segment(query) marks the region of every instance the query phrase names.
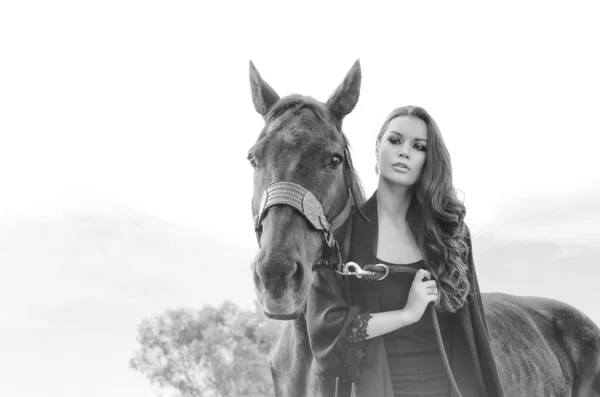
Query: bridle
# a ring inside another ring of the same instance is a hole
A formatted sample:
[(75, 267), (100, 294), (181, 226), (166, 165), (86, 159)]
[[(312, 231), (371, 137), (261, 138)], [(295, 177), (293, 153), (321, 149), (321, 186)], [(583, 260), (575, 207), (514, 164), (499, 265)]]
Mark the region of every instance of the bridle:
[[(311, 227), (323, 234), (324, 244), (321, 256), (313, 266), (313, 270), (321, 270), (325, 268), (331, 268), (341, 275), (359, 275), (349, 270), (354, 263), (343, 264), (342, 256), (339, 244), (335, 237), (335, 233), (348, 219), (355, 204), (351, 188), (350, 174), (352, 166), (347, 146), (344, 150), (344, 158), (343, 163), (346, 168), (344, 176), (348, 197), (343, 208), (331, 222), (327, 220), (323, 206), (313, 193), (296, 183), (285, 181), (274, 182), (263, 192), (259, 206), (258, 213), (254, 219), (254, 227), (259, 247), (262, 230), (262, 223), (269, 209), (276, 205), (285, 205), (290, 206), (299, 212)], [(364, 216), (359, 208), (359, 213)]]
[(323, 233), (325, 245), (320, 259), (315, 266), (321, 266), (326, 265), (337, 269), (342, 263), (340, 248), (334, 234), (339, 227), (344, 224), (350, 215), (354, 202), (350, 189), (348, 187), (348, 197), (344, 206), (340, 213), (330, 222), (326, 218), (323, 207), (319, 200), (311, 192), (300, 185), (295, 183), (283, 181), (279, 181), (271, 184), (265, 191), (262, 196), (259, 207), (258, 213), (255, 217), (254, 223), (254, 227), (259, 247), (262, 230), (262, 222), (270, 208), (277, 205), (285, 205), (290, 206), (299, 212), (312, 228)]

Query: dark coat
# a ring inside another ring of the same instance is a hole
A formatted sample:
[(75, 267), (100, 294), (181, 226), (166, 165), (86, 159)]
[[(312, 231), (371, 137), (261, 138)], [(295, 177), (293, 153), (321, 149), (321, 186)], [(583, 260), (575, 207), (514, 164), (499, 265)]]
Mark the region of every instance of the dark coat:
[[(328, 383), (336, 384), (336, 378), (354, 380), (352, 395), (356, 397), (393, 397), (393, 393), (383, 336), (372, 338), (360, 344), (350, 344), (346, 334), (360, 313), (375, 313), (380, 311), (374, 290), (376, 283), (350, 276), (340, 276), (332, 270), (314, 271), (315, 277), (307, 302), (306, 317), (310, 343), (319, 371)], [(446, 317), (453, 329), (451, 343), (444, 343), (453, 374), (463, 397), (503, 397), (504, 395), (491, 349), (477, 277), (473, 263), (471, 241), (468, 235), (469, 254), (468, 258), (470, 290), (467, 303), (456, 312)], [(378, 233), (376, 192), (361, 208), (370, 222), (353, 212), (349, 257), (343, 260), (355, 262), (362, 266), (375, 263)], [(423, 315), (430, 315), (427, 310)]]

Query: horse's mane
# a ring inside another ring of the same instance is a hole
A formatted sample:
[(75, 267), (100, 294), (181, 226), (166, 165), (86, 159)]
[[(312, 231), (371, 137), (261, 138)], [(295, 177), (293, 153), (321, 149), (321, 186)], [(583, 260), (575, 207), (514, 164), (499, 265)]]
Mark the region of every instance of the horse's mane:
[(360, 208), (366, 200), (366, 198), (362, 184), (353, 164), (350, 149), (350, 144), (345, 134), (342, 131), (342, 135), (347, 151), (347, 162), (348, 166), (347, 171), (349, 175), (348, 177), (348, 181), (352, 195), (356, 205)]

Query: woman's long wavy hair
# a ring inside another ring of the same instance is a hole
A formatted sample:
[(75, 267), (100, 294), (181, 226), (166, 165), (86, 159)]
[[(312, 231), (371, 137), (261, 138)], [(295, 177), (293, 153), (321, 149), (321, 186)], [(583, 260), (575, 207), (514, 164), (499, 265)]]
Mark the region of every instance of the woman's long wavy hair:
[(405, 106), (393, 110), (386, 119), (377, 137), (376, 149), (378, 152), (381, 139), (391, 120), (400, 116), (409, 116), (418, 118), (424, 121), (427, 127), (427, 146), (425, 163), (414, 187), (407, 215), (408, 224), (425, 262), (436, 278), (440, 287), (441, 308), (445, 311), (454, 312), (465, 304), (470, 288), (468, 277), (468, 262), (471, 255), (469, 251), (471, 245), (467, 243), (468, 231), (464, 221), (466, 210), (464, 205), (458, 198), (452, 182), (451, 160), (437, 124), (424, 108), (413, 106)]

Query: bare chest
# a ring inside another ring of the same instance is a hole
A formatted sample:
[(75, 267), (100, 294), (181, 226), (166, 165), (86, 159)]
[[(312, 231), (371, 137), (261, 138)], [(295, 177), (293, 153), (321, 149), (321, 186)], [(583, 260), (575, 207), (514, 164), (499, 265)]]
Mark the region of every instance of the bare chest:
[(379, 224), (377, 247), (377, 258), (392, 263), (413, 263), (422, 259), (422, 255), (410, 230), (408, 227), (399, 227), (395, 225), (383, 222)]

